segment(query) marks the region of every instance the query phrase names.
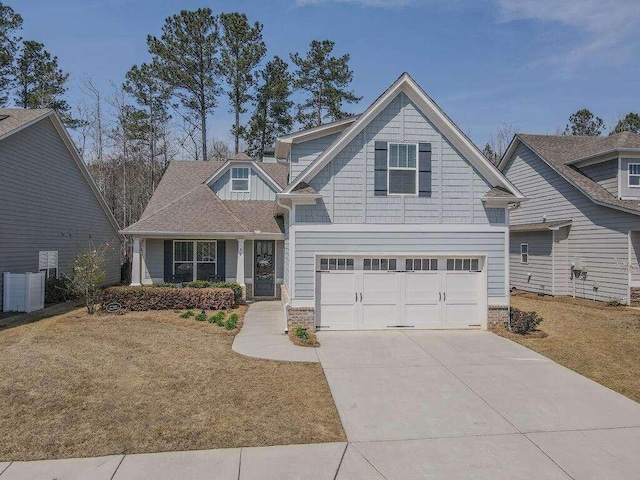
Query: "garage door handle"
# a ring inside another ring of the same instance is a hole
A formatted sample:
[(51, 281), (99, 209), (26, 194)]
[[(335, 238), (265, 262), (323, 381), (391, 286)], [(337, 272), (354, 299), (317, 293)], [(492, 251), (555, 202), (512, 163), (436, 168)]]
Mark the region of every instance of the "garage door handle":
[(358, 294), (356, 291), (355, 296), (355, 302), (359, 301), (358, 300)]
[(360, 293), (360, 302), (362, 302), (362, 293)]
[(446, 301), (446, 292), (444, 292), (443, 295), (443, 300)]
[(442, 294), (443, 293), (439, 292), (439, 301), (443, 300), (442, 299)]

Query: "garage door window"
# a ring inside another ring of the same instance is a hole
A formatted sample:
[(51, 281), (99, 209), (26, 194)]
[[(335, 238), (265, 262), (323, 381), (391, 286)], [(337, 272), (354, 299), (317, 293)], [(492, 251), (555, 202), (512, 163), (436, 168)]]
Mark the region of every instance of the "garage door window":
[(438, 270), (438, 259), (428, 259), (424, 258), (422, 259), (416, 258), (418, 259), (406, 259), (406, 270), (411, 271), (423, 271)]
[(449, 258), (451, 259), (447, 259), (447, 271), (470, 271), (475, 272), (479, 271), (479, 259), (459, 258), (453, 259)]
[(354, 258), (330, 258), (320, 258), (320, 271), (328, 271), (343, 270), (341, 271), (350, 270), (354, 270)]
[(365, 258), (363, 261), (363, 270), (386, 271), (395, 271), (397, 267), (397, 259), (379, 258)]

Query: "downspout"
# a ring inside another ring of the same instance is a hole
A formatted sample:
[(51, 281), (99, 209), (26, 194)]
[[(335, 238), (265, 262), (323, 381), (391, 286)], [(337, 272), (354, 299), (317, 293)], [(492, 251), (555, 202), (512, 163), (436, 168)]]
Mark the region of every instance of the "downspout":
[[(281, 207), (288, 211), (289, 215), (289, 223), (288, 227), (289, 237), (288, 239), (289, 243), (289, 284), (292, 279), (293, 268), (291, 245), (291, 237), (292, 233), (291, 228), (291, 221), (293, 213), (293, 209), (289, 206), (282, 203), (276, 194), (276, 204)], [(291, 296), (291, 292), (289, 291), (290, 285), (287, 285), (287, 301), (283, 305), (284, 323), (285, 321), (284, 330), (286, 333), (288, 330), (288, 308), (291, 304), (292, 300)]]

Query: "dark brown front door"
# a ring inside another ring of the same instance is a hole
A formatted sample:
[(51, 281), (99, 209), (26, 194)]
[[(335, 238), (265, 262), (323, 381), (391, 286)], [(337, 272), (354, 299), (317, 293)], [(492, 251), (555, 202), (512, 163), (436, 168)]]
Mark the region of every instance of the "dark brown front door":
[(275, 242), (266, 240), (255, 240), (255, 249), (254, 270), (255, 274), (254, 283), (255, 289), (254, 296), (274, 296), (275, 288), (275, 268), (274, 264), (275, 258)]

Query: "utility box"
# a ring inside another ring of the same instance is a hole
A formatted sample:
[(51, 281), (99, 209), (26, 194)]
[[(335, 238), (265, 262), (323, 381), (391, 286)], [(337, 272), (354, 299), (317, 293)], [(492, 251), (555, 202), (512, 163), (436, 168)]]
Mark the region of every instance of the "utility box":
[(3, 272), (3, 312), (15, 311), (20, 312), (30, 312), (44, 308), (45, 286), (45, 272), (33, 273), (17, 273)]

